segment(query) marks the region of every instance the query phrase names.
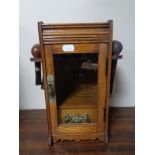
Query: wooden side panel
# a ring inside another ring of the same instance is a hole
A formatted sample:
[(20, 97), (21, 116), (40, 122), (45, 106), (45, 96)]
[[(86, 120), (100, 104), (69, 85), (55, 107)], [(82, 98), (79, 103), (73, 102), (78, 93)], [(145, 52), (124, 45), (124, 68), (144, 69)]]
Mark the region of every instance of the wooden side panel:
[(105, 142), (108, 143), (108, 133), (109, 117), (109, 112), (110, 96), (110, 84), (111, 68), (112, 52), (112, 43), (113, 27), (113, 21), (109, 21), (110, 25), (110, 39), (108, 45), (108, 57), (107, 55), (108, 59), (108, 63), (107, 76), (107, 83), (106, 90), (107, 88), (106, 95), (106, 106), (105, 110), (106, 108), (105, 114), (106, 112), (105, 117), (106, 115), (105, 122)]
[[(50, 46), (45, 46), (45, 56), (46, 66), (47, 76), (50, 75), (54, 75), (52, 76), (56, 75), (54, 73), (54, 63), (52, 51)], [(55, 133), (56, 132), (57, 124), (57, 108), (56, 99), (54, 103), (49, 103), (50, 107), (50, 116), (52, 128), (52, 133)], [(47, 83), (46, 84), (47, 86)]]
[(42, 33), (42, 24), (44, 23), (40, 22), (39, 21), (38, 26), (39, 38), (40, 42), (41, 56), (42, 65), (43, 71), (43, 83), (45, 84), (44, 87), (45, 91), (44, 92), (45, 96), (46, 108), (47, 115), (48, 129), (48, 144), (51, 145), (52, 145), (53, 142), (52, 137), (52, 128), (51, 124), (50, 111), (50, 106), (48, 100), (48, 95), (46, 81), (46, 70), (45, 55), (43, 42)]
[(107, 44), (103, 43), (104, 44), (100, 44), (99, 47), (98, 65), (98, 123), (97, 128), (98, 132), (104, 131), (104, 110), (105, 102), (106, 86), (106, 65), (107, 51), (108, 47)]

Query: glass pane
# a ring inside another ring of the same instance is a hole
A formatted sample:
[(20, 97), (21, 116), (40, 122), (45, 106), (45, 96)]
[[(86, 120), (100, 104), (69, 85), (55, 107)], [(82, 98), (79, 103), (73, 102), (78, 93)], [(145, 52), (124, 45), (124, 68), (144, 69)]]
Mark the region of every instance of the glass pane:
[(96, 54), (55, 54), (54, 57), (55, 78), (56, 86), (56, 90), (58, 114), (58, 123), (96, 123), (97, 119), (97, 86), (98, 64), (98, 55)]

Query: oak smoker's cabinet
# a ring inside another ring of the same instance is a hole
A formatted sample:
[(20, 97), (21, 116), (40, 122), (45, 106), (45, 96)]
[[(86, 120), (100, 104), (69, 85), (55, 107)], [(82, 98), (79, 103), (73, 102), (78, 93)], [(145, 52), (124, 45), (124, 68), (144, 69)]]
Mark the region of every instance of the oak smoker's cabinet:
[[(105, 23), (61, 24), (45, 24), (41, 22), (38, 23), (40, 44), (39, 51), (33, 49), (32, 55), (36, 58), (30, 59), (35, 62), (36, 72), (37, 77), (39, 74), (39, 79), (35, 84), (40, 84), (43, 82), (43, 87), (45, 91), (46, 106), (47, 112), (49, 145), (50, 145), (60, 140), (74, 140), (76, 141), (90, 139), (94, 140), (97, 139), (108, 142), (108, 122), (110, 91), (110, 82), (112, 58), (112, 28), (113, 30), (112, 20)], [(42, 64), (43, 72), (43, 81), (41, 81), (40, 71), (36, 68), (41, 68), (39, 64)]]

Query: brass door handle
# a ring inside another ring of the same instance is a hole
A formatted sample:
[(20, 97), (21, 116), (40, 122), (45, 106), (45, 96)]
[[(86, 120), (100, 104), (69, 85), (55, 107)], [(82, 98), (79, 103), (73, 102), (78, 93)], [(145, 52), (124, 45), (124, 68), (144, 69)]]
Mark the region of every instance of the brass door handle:
[(54, 103), (55, 101), (56, 92), (55, 89), (55, 83), (54, 76), (52, 75), (48, 75), (47, 77), (48, 89), (48, 93), (49, 101), (50, 103)]

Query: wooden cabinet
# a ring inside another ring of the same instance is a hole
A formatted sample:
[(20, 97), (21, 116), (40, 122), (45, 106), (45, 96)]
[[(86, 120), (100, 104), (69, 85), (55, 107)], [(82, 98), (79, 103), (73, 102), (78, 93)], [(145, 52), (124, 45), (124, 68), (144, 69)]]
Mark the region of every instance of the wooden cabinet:
[(105, 23), (94, 23), (72, 24), (45, 24), (41, 22), (38, 23), (39, 34), (42, 66), (43, 70), (43, 79), (45, 94), (47, 114), (48, 126), (49, 146), (59, 140), (74, 140), (76, 141), (90, 139), (99, 139), (108, 143), (108, 117), (109, 109), (110, 87), (110, 74), (111, 70), (112, 48), (112, 20)]

